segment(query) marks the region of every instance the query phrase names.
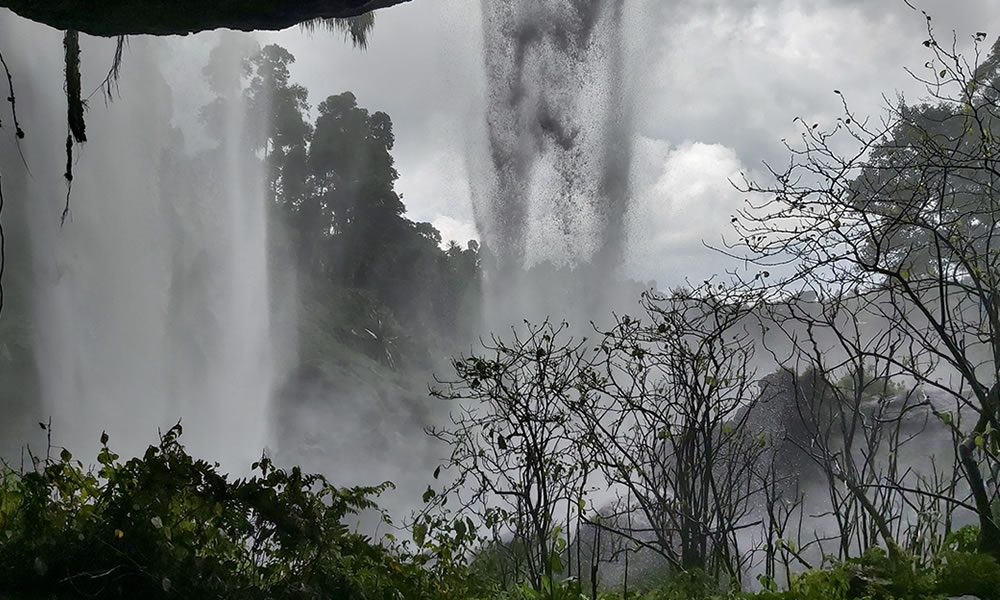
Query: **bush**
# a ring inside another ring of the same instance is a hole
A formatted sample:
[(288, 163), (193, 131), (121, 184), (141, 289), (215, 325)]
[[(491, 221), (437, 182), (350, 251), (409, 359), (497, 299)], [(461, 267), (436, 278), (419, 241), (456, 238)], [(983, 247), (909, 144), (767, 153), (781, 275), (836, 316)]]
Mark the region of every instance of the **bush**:
[[(238, 598), (242, 600), (309, 600), (323, 598), (382, 600), (490, 599), (499, 600), (576, 600), (587, 597), (576, 580), (545, 582), (540, 590), (516, 583), (505, 586), (483, 572), (479, 561), (440, 563), (443, 555), (407, 554), (401, 547), (389, 548), (347, 528), (344, 518), (359, 511), (378, 510), (374, 498), (389, 485), (344, 489), (331, 486), (323, 477), (278, 469), (266, 457), (254, 464), (251, 478), (230, 481), (211, 464), (189, 457), (179, 442), (181, 427), (176, 425), (140, 457), (121, 463), (104, 436), (95, 469), (86, 469), (64, 449), (53, 459), (32, 459), (32, 470), (0, 469), (0, 596), (26, 600), (46, 598)], [(1000, 599), (1000, 565), (991, 557), (973, 552), (978, 531), (967, 527), (952, 534), (930, 569), (921, 569), (905, 558), (892, 557), (876, 547), (858, 558), (793, 576), (789, 590), (778, 591), (774, 586), (752, 595), (729, 591), (701, 572), (674, 574), (650, 588), (629, 595), (647, 600), (906, 600), (971, 594), (985, 600)], [(601, 593), (602, 600), (621, 598), (611, 590)]]
[(142, 456), (120, 464), (103, 436), (97, 471), (87, 470), (64, 449), (58, 459), (33, 460), (34, 468), (24, 473), (6, 469), (0, 475), (0, 592), (18, 598), (171, 598), (310, 599), (314, 598), (419, 599), (433, 596), (434, 587), (424, 571), (344, 525), (345, 515), (376, 508), (373, 498), (388, 486), (342, 489), (329, 485), (322, 477), (278, 469), (265, 457), (253, 465), (254, 477), (230, 482), (209, 463), (191, 458), (177, 441), (182, 429), (176, 425)]
[(971, 595), (976, 596), (983, 600), (993, 600), (1000, 599), (1000, 566), (995, 559), (990, 556), (982, 554), (950, 550), (946, 550), (942, 555), (937, 572), (937, 589), (942, 595), (951, 596)]

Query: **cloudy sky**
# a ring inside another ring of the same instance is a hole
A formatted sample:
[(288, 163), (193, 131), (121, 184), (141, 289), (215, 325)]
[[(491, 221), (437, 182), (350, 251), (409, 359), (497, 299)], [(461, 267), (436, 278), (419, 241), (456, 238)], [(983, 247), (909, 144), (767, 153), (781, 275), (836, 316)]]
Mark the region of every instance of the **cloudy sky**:
[[(905, 71), (906, 66), (918, 72), (929, 57), (921, 43), (926, 37), (924, 17), (901, 0), (627, 0), (632, 45), (641, 49), (630, 56), (630, 67), (637, 74), (635, 151), (628, 268), (631, 276), (664, 284), (701, 279), (724, 267), (719, 257), (702, 246), (702, 240), (717, 242), (729, 226), (729, 216), (745, 199), (727, 181), (741, 171), (756, 172), (764, 160), (780, 163), (787, 157), (779, 140), (797, 135), (792, 117), (800, 116), (810, 122), (831, 123), (841, 107), (833, 89), (842, 90), (857, 113), (878, 116), (884, 105), (882, 94), (918, 99), (923, 91)], [(298, 57), (292, 75), (309, 89), (313, 106), (328, 95), (351, 89), (363, 107), (388, 112), (395, 124), (399, 187), (413, 219), (434, 222), (446, 237), (464, 240), (476, 235), (472, 214), (469, 156), (482, 141), (485, 97), (480, 6), (477, 0), (417, 0), (379, 12), (368, 51), (353, 50), (339, 35), (321, 31), (309, 34), (298, 29), (259, 35), (262, 43), (278, 42)], [(978, 31), (988, 32), (990, 42), (1000, 33), (1000, 13), (990, 0), (911, 0), (911, 4), (932, 14), (937, 37), (950, 40), (954, 29), (961, 46), (971, 48), (971, 36)]]

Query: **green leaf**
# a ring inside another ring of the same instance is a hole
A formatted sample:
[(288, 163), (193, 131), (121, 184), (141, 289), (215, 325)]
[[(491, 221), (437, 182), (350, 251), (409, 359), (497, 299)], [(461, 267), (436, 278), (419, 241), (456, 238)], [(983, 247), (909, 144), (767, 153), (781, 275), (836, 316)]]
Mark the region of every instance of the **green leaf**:
[(425, 539), (427, 536), (427, 525), (423, 523), (417, 523), (413, 525), (413, 542), (419, 547), (423, 547)]

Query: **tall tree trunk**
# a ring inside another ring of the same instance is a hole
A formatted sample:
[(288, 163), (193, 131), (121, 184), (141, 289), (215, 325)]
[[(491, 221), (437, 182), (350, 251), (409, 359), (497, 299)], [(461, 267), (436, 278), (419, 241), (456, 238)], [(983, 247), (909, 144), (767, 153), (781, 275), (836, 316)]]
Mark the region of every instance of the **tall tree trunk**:
[(996, 421), (997, 408), (1000, 404), (1000, 381), (992, 386), (984, 402), (976, 425), (960, 444), (958, 450), (960, 462), (972, 492), (980, 524), (979, 552), (990, 555), (1000, 561), (1000, 527), (994, 518), (988, 492), (978, 464), (974, 455), (977, 438), (982, 437), (985, 444), (987, 425)]

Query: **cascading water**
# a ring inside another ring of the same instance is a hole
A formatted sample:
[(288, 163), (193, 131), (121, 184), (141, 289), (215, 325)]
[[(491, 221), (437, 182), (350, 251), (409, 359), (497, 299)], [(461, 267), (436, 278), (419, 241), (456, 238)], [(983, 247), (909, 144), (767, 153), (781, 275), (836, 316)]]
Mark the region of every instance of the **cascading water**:
[[(182, 420), (186, 445), (195, 453), (220, 461), (225, 467), (243, 470), (265, 445), (274, 367), (267, 262), (267, 235), (262, 168), (244, 143), (247, 125), (240, 102), (240, 54), (215, 34), (181, 45), (177, 41), (139, 38), (128, 41), (115, 100), (106, 106), (94, 95), (87, 114), (90, 142), (75, 149), (70, 211), (63, 225), (60, 219), (67, 193), (64, 180), (65, 106), (61, 33), (2, 14), (0, 40), (14, 76), (21, 120), (28, 137), (20, 144), (32, 175), (6, 151), (3, 166), (9, 202), (22, 202), (31, 252), (33, 346), (39, 370), (41, 405), (32, 409), (37, 420), (53, 419), (53, 441), (77, 451), (92, 452), (103, 429), (110, 433), (114, 449), (130, 455), (156, 439), (156, 432)], [(101, 80), (114, 48), (106, 41), (84, 39), (84, 94)], [(190, 54), (212, 44), (220, 44), (213, 56), (217, 72), (238, 74), (226, 82), (216, 76), (211, 94), (199, 69), (190, 70)], [(203, 128), (191, 112), (199, 107), (191, 99), (216, 97)], [(183, 122), (185, 131), (207, 130), (200, 143), (183, 137), (177, 124)], [(168, 82), (163, 73), (171, 69), (179, 76)]]
[(623, 3), (617, 0), (570, 0), (542, 3), (508, 0), (484, 3), (485, 58), (489, 89), (488, 119), (490, 148), (495, 177), (491, 190), (477, 205), (485, 239), (499, 256), (522, 260), (529, 265), (546, 260), (564, 264), (590, 260), (603, 253), (615, 254), (621, 242), (620, 222), (628, 191), (631, 134), (624, 78), (622, 27)]
[[(514, 319), (538, 313), (539, 295), (532, 290), (538, 284), (519, 282), (515, 271), (549, 263), (550, 268), (584, 268), (589, 276), (574, 275), (556, 285), (573, 287), (593, 299), (602, 281), (616, 274), (624, 239), (622, 220), (628, 203), (632, 140), (632, 125), (625, 28), (626, 3), (619, 0), (560, 0), (549, 2), (518, 0), (483, 1), (484, 58), (487, 84), (488, 172), (482, 176), (473, 198), (477, 224), (486, 245), (500, 263), (498, 279), (492, 282), (492, 297), (504, 296), (494, 304), (512, 309)], [(589, 313), (606, 301), (590, 302)]]

